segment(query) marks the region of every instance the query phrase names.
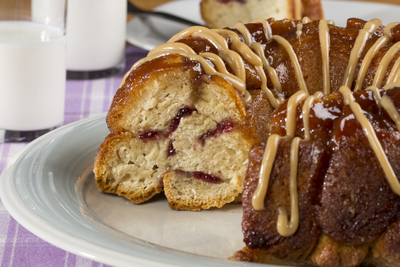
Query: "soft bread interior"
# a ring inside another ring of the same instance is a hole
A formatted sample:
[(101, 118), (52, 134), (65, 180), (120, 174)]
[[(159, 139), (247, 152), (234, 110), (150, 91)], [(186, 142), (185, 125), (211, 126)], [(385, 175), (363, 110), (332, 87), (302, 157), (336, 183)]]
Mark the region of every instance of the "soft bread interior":
[[(97, 155), (95, 165), (96, 180), (100, 190), (125, 196), (134, 203), (143, 202), (161, 191), (163, 183), (160, 176), (169, 171), (167, 183), (164, 183), (165, 192), (175, 192), (167, 195), (171, 208), (196, 210), (213, 207), (219, 207), (234, 200), (242, 192), (242, 184), (248, 164), (248, 154), (251, 144), (245, 140), (244, 134), (240, 129), (246, 114), (241, 96), (232, 86), (219, 76), (204, 76), (200, 83), (193, 83), (188, 73), (182, 73), (178, 68), (157, 74), (132, 92), (141, 97), (135, 97), (119, 111), (119, 127), (124, 130), (119, 133), (112, 133), (105, 140)], [(177, 128), (171, 133), (167, 134), (181, 109), (189, 106), (192, 112), (180, 118)], [(215, 184), (193, 177), (194, 172), (219, 178), (219, 182)], [(149, 133), (158, 133), (155, 137), (145, 138)], [(220, 126), (227, 122), (229, 126), (225, 129)], [(185, 198), (177, 197), (183, 195), (179, 192), (185, 192)], [(195, 199), (192, 203), (187, 199)]]
[[(193, 176), (185, 172), (173, 171), (164, 173), (163, 177), (163, 181), (166, 195), (169, 201), (169, 205), (172, 209), (181, 210), (196, 210), (207, 209), (213, 207), (221, 207), (227, 203), (233, 202), (240, 191), (242, 187), (242, 182), (236, 175), (227, 183), (211, 184), (197, 179), (193, 179)], [(214, 196), (220, 196), (217, 198)]]

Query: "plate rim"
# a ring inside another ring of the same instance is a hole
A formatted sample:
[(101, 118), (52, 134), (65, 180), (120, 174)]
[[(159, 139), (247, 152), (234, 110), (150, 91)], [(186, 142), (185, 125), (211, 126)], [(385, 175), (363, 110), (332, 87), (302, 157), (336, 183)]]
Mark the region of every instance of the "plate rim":
[[(57, 228), (49, 221), (45, 220), (28, 208), (18, 194), (13, 184), (13, 171), (22, 164), (19, 160), (32, 150), (43, 144), (47, 144), (49, 140), (54, 140), (61, 135), (69, 133), (74, 130), (77, 126), (84, 126), (91, 123), (105, 124), (105, 113), (65, 125), (42, 136), (33, 141), (22, 149), (8, 161), (0, 177), (0, 197), (4, 206), (12, 217), (22, 226), (35, 235), (49, 243), (63, 250), (88, 259), (113, 266), (129, 266), (133, 264), (150, 267), (195, 266), (213, 266), (218, 267), (239, 266), (248, 265), (249, 263), (239, 262), (231, 260), (200, 255), (181, 251), (155, 244), (150, 243), (135, 237), (129, 236), (129, 240), (137, 240), (132, 245), (132, 250), (135, 251), (135, 246), (141, 246), (144, 251), (136, 250), (136, 255), (130, 254), (95, 243), (83, 238), (81, 239)], [(86, 223), (109, 240), (115, 241), (115, 239), (108, 237), (94, 226), (92, 222), (82, 214)], [(156, 256), (152, 259), (148, 259), (147, 255), (143, 256), (146, 249), (150, 249), (151, 255)], [(262, 266), (279, 267), (273, 265), (250, 263), (251, 266)], [(170, 255), (170, 257), (159, 262), (160, 256)], [(118, 236), (118, 230), (109, 227), (108, 231), (115, 232)], [(44, 151), (45, 147), (38, 149)]]
[[(126, 38), (127, 42), (131, 44), (147, 50), (152, 50), (155, 46), (152, 44), (147, 43), (143, 42), (139, 39), (135, 38), (131, 38), (129, 35), (129, 31), (130, 31), (132, 27), (138, 24), (138, 26), (143, 26), (147, 27), (145, 21), (144, 23), (141, 16), (139, 15), (130, 20), (127, 24), (127, 31)], [(176, 0), (174, 1), (168, 2), (164, 4), (157, 6), (154, 10), (160, 11), (164, 11), (164, 9), (171, 7), (169, 6), (174, 6), (178, 4), (180, 2), (196, 2), (198, 7), (200, 4), (200, 0)], [(167, 39), (165, 42), (168, 41)]]

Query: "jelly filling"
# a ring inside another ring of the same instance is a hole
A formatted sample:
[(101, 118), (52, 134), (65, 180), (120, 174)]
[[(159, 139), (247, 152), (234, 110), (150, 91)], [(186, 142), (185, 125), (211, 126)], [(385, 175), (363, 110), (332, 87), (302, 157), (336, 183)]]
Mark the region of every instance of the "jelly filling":
[(173, 142), (171, 142), (168, 148), (167, 155), (170, 156), (174, 156), (176, 153), (176, 151), (172, 143)]
[(222, 133), (231, 132), (235, 129), (235, 127), (233, 123), (230, 119), (226, 119), (221, 122), (222, 123), (217, 124), (217, 128), (211, 131), (208, 131), (200, 137), (200, 142), (204, 147), (207, 138), (215, 138), (222, 134)]
[(187, 106), (185, 107), (180, 109), (174, 119), (173, 118), (168, 128), (167, 135), (168, 136), (170, 136), (178, 127), (180, 122), (183, 117), (191, 115), (193, 111), (194, 110)]
[(217, 184), (221, 182), (221, 179), (218, 177), (208, 174), (206, 174), (202, 172), (193, 172), (192, 174), (194, 178), (202, 180), (206, 182), (211, 183)]
[(168, 129), (166, 132), (160, 131), (147, 131), (142, 133), (138, 135), (138, 138), (145, 142), (157, 140), (167, 137), (171, 136), (173, 132), (177, 129), (182, 118), (186, 116), (191, 115), (193, 111), (194, 110), (187, 106), (186, 107), (179, 109), (178, 113), (177, 114), (172, 120), (168, 127)]

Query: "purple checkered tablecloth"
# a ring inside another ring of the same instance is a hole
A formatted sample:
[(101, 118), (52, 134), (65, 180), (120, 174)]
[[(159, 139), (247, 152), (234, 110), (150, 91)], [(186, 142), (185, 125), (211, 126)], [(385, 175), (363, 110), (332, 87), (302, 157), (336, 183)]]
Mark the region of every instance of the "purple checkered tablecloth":
[[(50, 244), (37, 237), (25, 229), (12, 218), (0, 200), (0, 267), (7, 267), (11, 266), (26, 267), (49, 266), (53, 267), (64, 266), (104, 266), (104, 265), (76, 255), (69, 253)], [(68, 80), (66, 86), (65, 119), (64, 124), (68, 124), (83, 119), (106, 112), (108, 109), (114, 94), (119, 86), (124, 74), (129, 70), (133, 63), (147, 55), (147, 51), (133, 46), (127, 46), (126, 51), (126, 69), (121, 73), (115, 76), (107, 78), (94, 80)], [(8, 144), (0, 143), (0, 175), (7, 162), (11, 158), (27, 145), (27, 143), (14, 143)]]

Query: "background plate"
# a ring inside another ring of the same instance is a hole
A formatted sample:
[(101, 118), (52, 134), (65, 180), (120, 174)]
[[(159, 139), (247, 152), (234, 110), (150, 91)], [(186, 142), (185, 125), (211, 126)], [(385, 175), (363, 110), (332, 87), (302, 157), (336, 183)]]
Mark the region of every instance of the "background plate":
[[(127, 41), (133, 45), (149, 50), (153, 49), (154, 47), (167, 42), (172, 36), (188, 27), (188, 25), (160, 18), (149, 16), (137, 16), (128, 22), (127, 29)], [(177, 15), (192, 21), (197, 22), (201, 25), (205, 23), (204, 22), (201, 17), (199, 5), (200, 5), (200, 0), (179, 0), (177, 1), (169, 2), (154, 9), (155, 10)]]
[[(370, 20), (374, 18), (378, 18), (382, 20), (383, 24), (386, 25), (392, 22), (400, 22), (400, 5), (393, 5), (389, 4), (354, 1), (326, 0), (322, 0), (324, 10), (326, 19), (334, 21), (338, 26), (345, 26), (348, 18), (356, 17), (366, 20)], [(143, 17), (139, 16), (131, 20), (127, 26), (127, 41), (132, 44), (148, 50), (152, 49), (156, 46), (166, 43), (173, 35), (188, 27), (187, 25), (182, 24), (154, 17)], [(167, 3), (156, 8), (156, 10), (170, 13), (204, 24), (204, 22), (201, 17), (199, 4), (201, 0), (181, 0)]]
[(229, 204), (220, 209), (212, 209), (200, 212), (174, 211), (170, 209), (164, 196), (158, 196), (145, 204), (135, 205), (123, 198), (113, 195), (101, 193), (97, 190), (92, 172), (94, 156), (101, 141), (108, 133), (105, 122), (105, 114), (65, 126), (36, 139), (7, 164), (0, 179), (0, 195), (5, 206), (10, 213), (20, 224), (39, 237), (65, 250), (90, 259), (115, 266), (190, 266), (242, 266), (246, 263), (227, 260), (233, 253), (243, 247), (241, 228), (242, 209), (240, 204)]

